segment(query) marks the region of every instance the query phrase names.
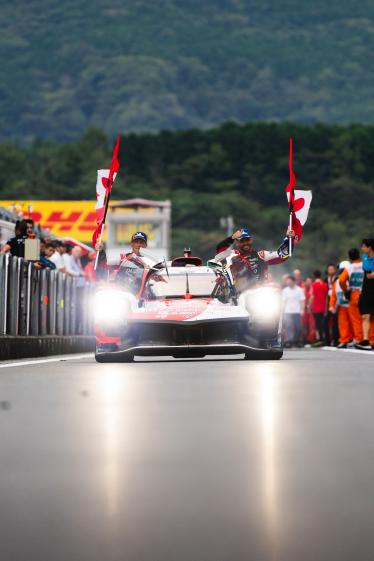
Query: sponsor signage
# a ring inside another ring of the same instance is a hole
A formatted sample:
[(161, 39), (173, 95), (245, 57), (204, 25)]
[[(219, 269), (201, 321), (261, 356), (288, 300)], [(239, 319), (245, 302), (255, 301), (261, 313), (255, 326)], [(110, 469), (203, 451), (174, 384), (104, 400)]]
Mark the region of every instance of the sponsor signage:
[[(31, 218), (44, 229), (50, 231), (55, 237), (70, 237), (82, 242), (92, 242), (92, 236), (96, 226), (95, 201), (48, 201), (44, 200), (26, 201), (18, 200), (14, 201), (8, 200), (0, 200), (0, 205), (23, 218)], [(134, 229), (133, 225), (119, 225), (121, 231), (120, 242), (124, 242), (129, 240)], [(142, 225), (145, 231), (150, 232), (150, 225)], [(120, 212), (132, 213), (136, 212), (131, 209), (125, 209)], [(106, 230), (105, 228), (104, 241), (106, 238)]]

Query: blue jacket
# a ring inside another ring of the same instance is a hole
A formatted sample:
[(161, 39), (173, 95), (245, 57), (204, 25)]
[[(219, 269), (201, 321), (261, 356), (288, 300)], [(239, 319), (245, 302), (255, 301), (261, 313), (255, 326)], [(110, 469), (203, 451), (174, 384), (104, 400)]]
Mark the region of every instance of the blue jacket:
[(369, 258), (369, 257), (362, 261), (363, 270), (367, 272), (371, 272), (374, 271), (374, 257)]

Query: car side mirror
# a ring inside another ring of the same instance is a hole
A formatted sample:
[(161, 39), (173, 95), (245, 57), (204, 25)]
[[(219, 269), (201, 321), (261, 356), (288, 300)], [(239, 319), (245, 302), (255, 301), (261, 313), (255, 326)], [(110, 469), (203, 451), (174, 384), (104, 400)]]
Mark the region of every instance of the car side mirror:
[(217, 262), (213, 259), (207, 261), (207, 267), (213, 269), (222, 269), (222, 264)]

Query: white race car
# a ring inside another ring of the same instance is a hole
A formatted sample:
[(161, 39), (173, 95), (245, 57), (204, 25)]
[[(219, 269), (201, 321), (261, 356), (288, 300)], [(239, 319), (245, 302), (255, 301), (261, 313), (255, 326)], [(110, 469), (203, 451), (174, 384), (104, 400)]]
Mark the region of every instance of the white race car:
[(183, 262), (176, 266), (167, 267), (166, 263), (158, 269), (138, 270), (136, 296), (128, 290), (128, 286), (119, 279), (114, 287), (104, 286), (97, 291), (95, 304), (96, 332), (96, 350), (95, 357), (98, 362), (130, 362), (135, 356), (146, 356), (165, 355), (177, 358), (188, 357), (203, 357), (207, 355), (244, 354), (246, 359), (280, 359), (283, 353), (280, 334), (281, 310), (280, 292), (277, 287), (265, 286), (250, 289), (238, 296), (233, 285), (230, 272), (221, 267), (213, 269), (205, 266), (183, 266)]

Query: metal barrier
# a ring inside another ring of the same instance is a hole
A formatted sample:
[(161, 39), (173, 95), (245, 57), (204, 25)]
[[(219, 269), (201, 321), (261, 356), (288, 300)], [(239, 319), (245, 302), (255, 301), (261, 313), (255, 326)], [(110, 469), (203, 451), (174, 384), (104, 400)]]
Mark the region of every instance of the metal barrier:
[(94, 290), (94, 285), (88, 285), (82, 289), (77, 287), (77, 279), (50, 269), (36, 270), (32, 263), (8, 254), (0, 254), (0, 334), (13, 335), (93, 335), (93, 317), (89, 303)]

